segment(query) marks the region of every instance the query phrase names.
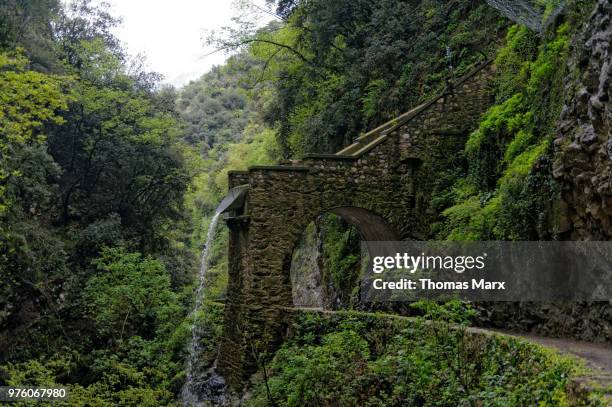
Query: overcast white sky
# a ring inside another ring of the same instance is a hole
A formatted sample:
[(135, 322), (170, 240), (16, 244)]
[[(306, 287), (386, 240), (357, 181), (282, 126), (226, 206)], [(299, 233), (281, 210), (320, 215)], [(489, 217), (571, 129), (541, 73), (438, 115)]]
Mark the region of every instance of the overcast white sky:
[[(146, 55), (149, 69), (163, 74), (166, 82), (179, 86), (183, 85), (207, 72), (213, 65), (223, 63), (228, 56), (221, 52), (205, 56), (211, 50), (204, 47), (205, 31), (231, 25), (231, 18), (235, 13), (231, 0), (94, 0), (95, 4), (105, 2), (110, 4), (112, 15), (123, 17), (123, 25), (116, 30), (116, 34), (126, 46), (130, 54), (135, 55), (141, 53)], [(264, 4), (263, 0), (254, 0), (258, 4)]]

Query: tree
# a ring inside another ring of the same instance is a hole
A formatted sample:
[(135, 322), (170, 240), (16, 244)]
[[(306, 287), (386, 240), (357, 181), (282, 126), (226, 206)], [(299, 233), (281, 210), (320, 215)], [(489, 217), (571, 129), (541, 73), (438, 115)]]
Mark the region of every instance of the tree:
[(496, 13), (482, 2), (365, 0), (349, 1), (279, 1), (276, 16), (280, 21), (258, 30), (247, 21), (237, 29), (227, 29), (221, 36), (213, 37), (212, 43), (222, 49), (237, 49), (247, 47), (263, 61), (263, 68), (270, 72), (263, 76), (274, 82), (278, 107), (274, 118), (279, 129), (279, 141), (286, 157), (313, 152), (331, 153), (337, 151), (361, 133), (410, 109), (444, 89), (448, 81), (461, 75), (476, 62), (483, 60), (503, 35), (505, 23), (498, 23)]
[[(64, 89), (69, 83), (68, 78), (40, 73), (28, 69), (28, 61), (20, 50), (10, 53), (0, 52), (0, 271), (1, 290), (0, 295), (0, 327), (4, 327), (21, 324), (26, 304), (32, 304), (32, 298), (40, 298), (39, 303), (47, 303), (49, 291), (47, 283), (64, 270), (63, 248), (61, 243), (38, 228), (36, 223), (48, 207), (52, 192), (48, 181), (58, 174), (58, 168), (46, 151), (44, 126), (48, 123), (62, 124), (61, 110), (66, 109), (68, 99)], [(5, 341), (0, 336), (0, 343)]]
[(83, 291), (82, 297), (87, 314), (94, 319), (100, 337), (111, 339), (114, 344), (135, 335), (145, 338), (153, 338), (158, 331), (168, 330), (174, 322), (175, 315), (179, 313), (177, 299), (170, 286), (170, 279), (163, 264), (158, 260), (143, 257), (138, 253), (129, 253), (123, 248), (110, 248), (103, 250), (99, 258), (94, 261), (96, 271), (88, 280)]
[(54, 42), (53, 23), (59, 15), (61, 7), (59, 0), (4, 0), (0, 5), (0, 50), (11, 51), (18, 47), (23, 49), (33, 68), (44, 72), (57, 71), (58, 65), (54, 53)]
[(73, 88), (70, 110), (65, 114), (66, 125), (55, 127), (49, 139), (50, 152), (63, 170), (60, 180), (61, 206), (60, 220), (64, 224), (75, 222), (86, 224), (103, 219), (114, 213), (119, 215), (127, 237), (136, 237), (141, 250), (151, 250), (163, 243), (158, 238), (165, 218), (178, 218), (183, 193), (188, 176), (182, 169), (181, 151), (173, 146), (179, 135), (180, 127), (174, 115), (145, 91), (141, 90), (127, 73), (120, 57), (112, 53), (100, 38), (89, 41), (80, 41), (75, 58), (82, 61), (74, 72), (81, 78)]
[[(124, 245), (139, 249), (146, 255), (167, 255), (170, 263), (183, 270), (167, 269), (164, 273), (188, 274), (190, 255), (172, 240), (180, 236), (183, 197), (189, 178), (183, 162), (183, 147), (180, 142), (181, 125), (173, 107), (172, 94), (156, 94), (154, 82), (158, 75), (143, 71), (138, 59), (129, 61), (110, 30), (117, 21), (104, 10), (84, 1), (43, 11), (38, 7), (51, 2), (10, 1), (0, 5), (0, 46), (10, 48), (22, 45), (32, 48), (0, 52), (0, 359), (23, 360), (38, 356), (52, 346), (87, 347), (87, 325), (82, 325), (83, 315), (78, 306), (80, 293), (85, 283), (92, 258), (97, 257), (104, 246)], [(29, 39), (32, 35), (46, 41), (44, 56)], [(24, 54), (49, 64), (31, 63)], [(39, 71), (50, 69), (63, 73), (54, 75)], [(173, 256), (187, 258), (182, 262), (173, 261)]]
[(54, 122), (60, 125), (63, 120), (57, 111), (67, 107), (67, 99), (62, 88), (67, 78), (48, 75), (26, 69), (29, 61), (18, 51), (14, 53), (0, 53), (0, 197), (0, 216), (6, 213), (10, 204), (22, 190), (23, 183), (19, 183), (29, 174), (24, 174), (20, 167), (23, 160), (18, 159), (26, 150), (42, 144), (46, 137), (40, 132), (45, 122)]

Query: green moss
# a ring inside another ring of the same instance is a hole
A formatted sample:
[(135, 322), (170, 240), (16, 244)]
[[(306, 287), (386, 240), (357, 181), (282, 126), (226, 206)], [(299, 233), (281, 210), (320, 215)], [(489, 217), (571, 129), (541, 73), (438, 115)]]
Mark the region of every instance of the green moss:
[[(534, 167), (550, 150), (550, 138), (561, 109), (563, 76), (566, 71), (566, 63), (571, 32), (569, 24), (560, 25), (549, 38), (539, 38), (524, 27), (514, 26), (509, 30), (505, 46), (498, 53), (496, 60), (497, 67), (496, 90), (497, 103), (484, 116), (477, 130), (470, 135), (465, 148), (468, 165), (466, 179), (457, 179), (453, 188), (454, 203), (442, 212), (443, 222), (436, 225), (436, 232), (439, 237), (455, 240), (515, 239), (519, 240), (538, 239), (545, 233), (546, 226), (541, 224), (546, 217), (547, 205), (555, 191), (550, 174), (534, 173)], [(517, 216), (527, 221), (517, 221)], [(540, 168), (540, 172), (549, 170)], [(440, 190), (439, 194), (448, 193)]]
[(498, 183), (502, 194), (507, 191), (509, 184), (522, 181), (531, 171), (537, 159), (545, 153), (549, 146), (550, 141), (547, 139), (541, 142), (537, 145), (529, 147), (529, 148), (514, 159), (504, 172)]

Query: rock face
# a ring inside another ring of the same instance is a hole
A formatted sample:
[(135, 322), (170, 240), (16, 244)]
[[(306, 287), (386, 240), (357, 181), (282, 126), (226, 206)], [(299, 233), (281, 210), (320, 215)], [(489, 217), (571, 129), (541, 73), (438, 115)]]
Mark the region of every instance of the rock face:
[(606, 240), (612, 238), (612, 106), (610, 98), (612, 94), (612, 0), (599, 0), (583, 31), (573, 40), (569, 74), (565, 85), (566, 99), (555, 142), (555, 162), (553, 171), (555, 179), (562, 185), (560, 232), (564, 238), (575, 240)]
[[(611, 134), (612, 106), (610, 99), (612, 92), (612, 0), (598, 0), (594, 10), (580, 31), (572, 40), (567, 78), (565, 82), (563, 109), (558, 124), (552, 175), (561, 187), (561, 197), (553, 206), (555, 220), (553, 233), (567, 240), (608, 240), (612, 238), (612, 138)], [(612, 342), (612, 302), (583, 302), (546, 304), (531, 303), (511, 304), (492, 304), (482, 307), (481, 321), (483, 325), (520, 331), (530, 331), (549, 336), (565, 336), (589, 341)]]
[(312, 222), (305, 231), (297, 245), (293, 253), (290, 273), (292, 288), (293, 305), (299, 307), (323, 308), (325, 306), (324, 293), (324, 288), (322, 283), (323, 275), (319, 262), (321, 255), (321, 245), (320, 232), (316, 222)]
[(612, 343), (612, 308), (609, 302), (543, 303), (526, 302), (518, 303), (499, 303), (474, 304), (479, 313), (475, 323), (480, 326), (517, 332), (526, 332), (549, 337), (564, 337), (593, 342)]

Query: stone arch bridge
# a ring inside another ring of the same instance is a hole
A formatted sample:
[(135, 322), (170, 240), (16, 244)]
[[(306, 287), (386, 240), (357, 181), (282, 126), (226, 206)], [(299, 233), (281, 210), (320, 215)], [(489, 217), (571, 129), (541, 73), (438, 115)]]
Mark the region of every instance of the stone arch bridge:
[(256, 348), (260, 342), (268, 346), (278, 344), (282, 337), (282, 308), (292, 306), (290, 271), (293, 250), (307, 225), (318, 216), (327, 212), (335, 213), (357, 227), (363, 239), (373, 241), (415, 239), (425, 238), (435, 214), (430, 205), (430, 198), (439, 173), (450, 166), (484, 111), (491, 105), (490, 80), (493, 74), (493, 65), (489, 61), (476, 67), (438, 96), (389, 122), (361, 136), (351, 145), (336, 154), (308, 155), (300, 160), (277, 166), (255, 166), (246, 171), (234, 171), (229, 173), (230, 200), (224, 209), (229, 230), (229, 279), (223, 340), (220, 346), (218, 368), (232, 388), (238, 388), (255, 369)]

